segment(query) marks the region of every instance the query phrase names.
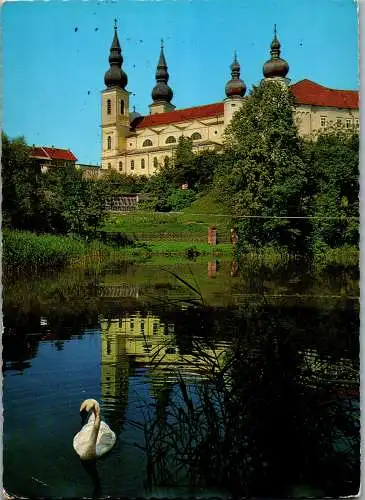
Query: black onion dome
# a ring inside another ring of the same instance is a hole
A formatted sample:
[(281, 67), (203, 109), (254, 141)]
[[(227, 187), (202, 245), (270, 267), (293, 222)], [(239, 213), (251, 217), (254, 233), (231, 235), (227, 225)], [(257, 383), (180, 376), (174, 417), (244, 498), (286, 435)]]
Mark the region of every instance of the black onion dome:
[(121, 68), (123, 61), (123, 57), (121, 52), (121, 48), (119, 43), (116, 25), (114, 30), (114, 35), (112, 43), (110, 50), (109, 61), (110, 66), (109, 70), (105, 73), (104, 80), (106, 86), (109, 87), (117, 86), (123, 89), (125, 88), (128, 82), (128, 78), (125, 72)]
[(277, 38), (276, 29), (276, 25), (274, 25), (274, 38), (271, 44), (271, 48), (270, 53), (272, 58), (264, 63), (263, 68), (263, 73), (265, 78), (276, 77), (280, 77), (285, 78), (289, 70), (289, 66), (287, 62), (280, 57), (280, 52), (281, 44)]
[(163, 42), (161, 42), (161, 50), (155, 76), (156, 80), (156, 84), (152, 91), (151, 95), (154, 102), (166, 102), (170, 103), (173, 97), (173, 92), (167, 83), (169, 79), (169, 74), (167, 70), (168, 69), (163, 49)]
[(238, 96), (243, 97), (246, 91), (246, 86), (243, 80), (239, 79), (240, 73), (240, 66), (235, 53), (233, 62), (230, 67), (231, 69), (231, 73), (232, 79), (228, 81), (225, 87), (225, 92), (227, 97), (231, 97)]

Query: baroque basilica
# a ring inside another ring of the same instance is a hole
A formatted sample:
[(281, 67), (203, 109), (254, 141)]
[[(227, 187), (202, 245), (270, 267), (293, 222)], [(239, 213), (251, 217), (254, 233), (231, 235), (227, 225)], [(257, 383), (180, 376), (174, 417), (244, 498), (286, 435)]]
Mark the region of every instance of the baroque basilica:
[[(231, 78), (225, 86), (225, 97), (222, 101), (205, 105), (182, 109), (176, 109), (172, 102), (173, 92), (168, 84), (169, 76), (163, 43), (162, 43), (156, 71), (156, 84), (151, 92), (152, 102), (149, 106), (150, 114), (143, 116), (129, 108), (129, 92), (126, 88), (129, 79), (122, 68), (123, 58), (116, 25), (109, 57), (110, 66), (105, 75), (104, 80), (106, 88), (102, 91), (102, 110), (101, 115), (102, 145), (101, 168), (109, 170), (113, 169), (126, 174), (151, 176), (167, 158), (172, 157), (180, 136), (190, 137), (193, 142), (193, 150), (213, 149), (221, 147), (224, 129), (243, 102), (246, 91), (246, 85), (240, 77), (240, 65), (235, 54), (231, 67)], [(274, 36), (270, 48), (270, 58), (263, 66), (263, 80), (275, 80), (287, 85), (294, 95), (296, 103), (295, 118), (300, 134), (304, 136), (325, 127), (331, 123), (338, 123), (348, 128), (359, 127), (359, 100), (358, 91), (330, 89), (312, 81), (305, 79), (291, 85), (287, 75), (289, 71), (289, 65), (281, 56), (281, 46), (274, 27)]]

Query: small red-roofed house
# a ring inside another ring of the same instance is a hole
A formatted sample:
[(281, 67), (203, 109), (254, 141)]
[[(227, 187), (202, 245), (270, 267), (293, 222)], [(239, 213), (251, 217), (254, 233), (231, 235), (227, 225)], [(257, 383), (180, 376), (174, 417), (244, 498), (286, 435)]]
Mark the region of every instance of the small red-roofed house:
[(74, 165), (77, 160), (76, 156), (69, 150), (51, 147), (35, 146), (30, 147), (30, 157), (35, 160), (40, 164), (42, 172), (45, 172), (50, 166), (65, 167), (70, 165)]

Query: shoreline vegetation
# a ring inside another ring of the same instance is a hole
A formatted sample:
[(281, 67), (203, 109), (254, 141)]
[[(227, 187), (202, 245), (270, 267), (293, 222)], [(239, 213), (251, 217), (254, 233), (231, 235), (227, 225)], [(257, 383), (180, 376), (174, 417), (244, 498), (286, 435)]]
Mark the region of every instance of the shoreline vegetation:
[[(211, 257), (213, 259), (235, 260), (233, 244), (228, 243), (218, 243), (212, 246), (206, 242), (181, 241), (177, 239), (158, 239), (152, 238), (148, 241), (131, 240), (128, 234), (126, 246), (118, 246), (98, 240), (87, 241), (71, 236), (64, 236), (45, 234), (38, 234), (28, 231), (3, 229), (3, 269), (6, 275), (11, 275), (53, 269), (63, 268), (68, 266), (97, 265), (101, 262), (116, 262), (130, 259), (134, 260), (163, 259), (179, 258), (184, 260)], [(273, 267), (285, 265), (292, 259), (285, 251), (271, 247), (249, 252), (240, 258), (240, 263), (243, 267), (262, 265)], [(359, 250), (355, 247), (347, 246), (336, 248), (328, 249), (313, 263), (315, 267), (337, 266), (346, 267), (358, 266), (359, 260)], [(151, 215), (156, 218), (156, 213)]]

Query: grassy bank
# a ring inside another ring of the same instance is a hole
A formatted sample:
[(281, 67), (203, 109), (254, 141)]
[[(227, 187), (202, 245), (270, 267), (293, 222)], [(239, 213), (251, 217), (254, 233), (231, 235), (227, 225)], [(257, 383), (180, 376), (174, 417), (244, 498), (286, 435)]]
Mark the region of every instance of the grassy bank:
[(147, 241), (143, 246), (126, 247), (124, 253), (128, 255), (146, 255), (150, 254), (169, 255), (182, 255), (191, 258), (197, 257), (200, 255), (232, 255), (232, 245), (228, 243), (223, 243), (215, 245), (210, 245), (207, 243), (200, 242), (192, 244), (190, 241), (168, 241), (164, 240), (160, 241)]
[(186, 241), (192, 243), (202, 243), (207, 242), (208, 228), (214, 226), (217, 230), (217, 241), (221, 243), (228, 243), (230, 231), (230, 215), (224, 215), (200, 213), (197, 211), (192, 212), (166, 213), (141, 212), (137, 212), (125, 214), (116, 214), (110, 215), (107, 222), (104, 227), (104, 230), (112, 232), (122, 232), (131, 238), (143, 241)]
[(16, 231), (4, 230), (3, 235), (3, 267), (6, 272), (20, 272), (51, 268), (59, 268), (65, 266), (75, 258), (80, 256), (98, 254), (108, 251), (108, 247), (100, 243), (94, 242), (88, 244), (70, 237), (49, 235), (37, 235), (33, 233), (25, 231)]

